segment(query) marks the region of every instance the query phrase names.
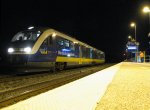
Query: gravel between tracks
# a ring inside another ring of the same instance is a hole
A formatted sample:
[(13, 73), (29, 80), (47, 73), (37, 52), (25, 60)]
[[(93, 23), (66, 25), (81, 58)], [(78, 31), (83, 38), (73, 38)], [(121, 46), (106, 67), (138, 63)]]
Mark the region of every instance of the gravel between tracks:
[[(44, 73), (31, 75), (28, 74), (20, 76), (21, 75), (17, 76), (18, 75), (9, 76), (8, 78), (1, 80), (0, 85), (0, 93), (6, 92), (12, 90), (13, 90), (24, 87), (31, 85), (32, 85), (48, 81), (56, 79), (67, 76), (73, 74), (75, 74), (81, 71), (83, 72), (84, 71), (90, 70), (96, 68), (94, 67), (82, 67), (84, 68), (79, 68), (68, 70), (62, 71), (55, 73), (46, 73), (48, 72)], [(103, 68), (103, 65), (102, 66)]]

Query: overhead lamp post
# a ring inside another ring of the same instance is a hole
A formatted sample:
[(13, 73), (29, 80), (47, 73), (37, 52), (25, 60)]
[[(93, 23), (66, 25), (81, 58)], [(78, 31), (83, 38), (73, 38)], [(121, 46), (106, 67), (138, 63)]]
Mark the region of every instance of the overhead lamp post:
[[(149, 29), (150, 27), (150, 7), (146, 6), (143, 8), (143, 12), (146, 13), (148, 13), (149, 17)], [(148, 37), (150, 37), (150, 28), (149, 31)]]
[[(145, 13), (149, 13), (149, 17), (150, 16), (150, 8), (147, 6), (146, 5), (143, 9), (144, 14)], [(150, 18), (149, 18), (149, 19), (150, 19)]]
[(135, 31), (135, 42), (136, 40), (136, 25), (133, 21), (130, 25), (132, 27), (134, 27)]
[(137, 29), (136, 23), (133, 22), (129, 25), (132, 27), (134, 27), (135, 33), (135, 43), (136, 47), (135, 60), (137, 63), (137, 58), (138, 60), (137, 56), (138, 57), (137, 53), (138, 55), (138, 49), (137, 40), (136, 36), (137, 38), (136, 33), (136, 27)]

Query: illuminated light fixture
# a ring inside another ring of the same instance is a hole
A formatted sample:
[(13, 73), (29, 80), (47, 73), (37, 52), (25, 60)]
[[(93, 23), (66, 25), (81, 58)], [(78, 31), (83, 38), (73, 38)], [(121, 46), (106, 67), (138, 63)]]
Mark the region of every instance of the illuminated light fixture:
[(150, 10), (148, 6), (147, 6), (143, 8), (143, 12), (146, 13), (150, 12)]
[(31, 48), (30, 47), (26, 47), (25, 49), (24, 47), (24, 52), (29, 53), (31, 52)]
[(74, 41), (76, 42), (72, 42), (76, 44), (79, 42)]
[(52, 37), (55, 37), (56, 35), (56, 33), (54, 33), (53, 32)]
[(129, 35), (128, 38), (129, 39), (133, 38)]
[(131, 23), (130, 27), (131, 25), (131, 27), (135, 27), (135, 23)]
[(37, 34), (37, 38), (39, 35), (41, 34)]
[(66, 55), (69, 57), (72, 55), (68, 54)]
[(34, 26), (33, 26), (27, 28), (30, 30), (34, 28)]
[(67, 52), (72, 51), (69, 49), (62, 49), (62, 51)]
[(14, 52), (14, 49), (12, 48), (8, 48), (8, 53), (10, 53)]
[(149, 31), (148, 37), (150, 37), (150, 33)]

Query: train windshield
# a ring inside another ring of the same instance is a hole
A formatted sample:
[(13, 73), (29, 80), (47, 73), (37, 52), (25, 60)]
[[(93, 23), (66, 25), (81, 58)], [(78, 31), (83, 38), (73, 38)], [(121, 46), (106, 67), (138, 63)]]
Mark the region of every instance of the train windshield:
[(23, 32), (19, 32), (13, 37), (12, 42), (19, 41), (36, 41), (37, 38), (41, 35), (41, 31), (21, 31)]

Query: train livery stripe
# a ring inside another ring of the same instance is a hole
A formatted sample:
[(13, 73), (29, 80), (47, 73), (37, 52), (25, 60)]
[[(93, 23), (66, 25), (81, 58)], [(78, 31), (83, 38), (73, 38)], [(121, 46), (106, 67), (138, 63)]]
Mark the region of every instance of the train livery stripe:
[[(75, 42), (77, 42), (82, 45), (87, 46), (96, 50), (97, 50), (97, 49), (86, 44), (82, 42), (68, 36), (64, 34), (53, 29), (49, 29), (45, 31), (44, 31), (42, 35), (41, 33), (41, 35), (33, 47), (31, 53), (29, 54), (35, 54), (38, 50), (41, 45), (46, 38), (54, 33), (59, 36), (61, 36), (61, 37), (69, 40)], [(103, 53), (102, 50), (101, 52)], [(99, 49), (98, 51), (100, 51)]]
[(90, 63), (94, 62), (98, 63), (102, 63), (105, 61), (101, 59), (96, 59), (82, 58), (77, 58), (67, 57), (57, 56), (56, 61), (57, 62), (79, 62), (79, 64), (86, 63)]

